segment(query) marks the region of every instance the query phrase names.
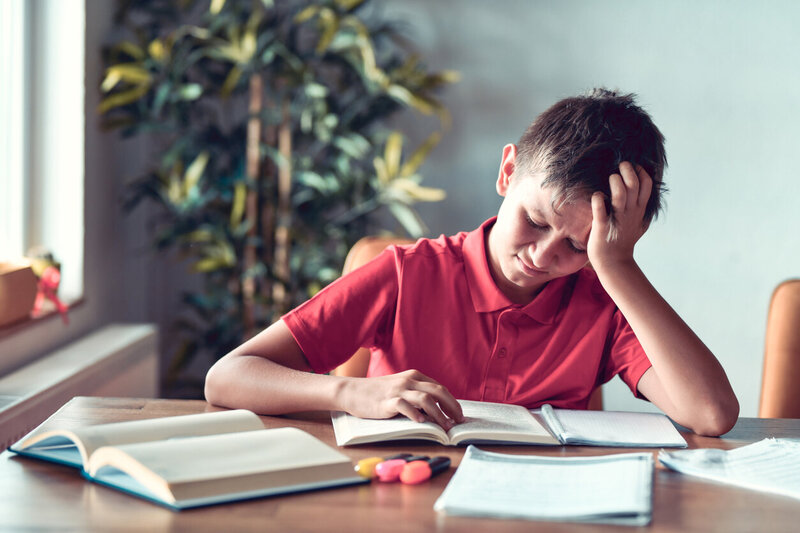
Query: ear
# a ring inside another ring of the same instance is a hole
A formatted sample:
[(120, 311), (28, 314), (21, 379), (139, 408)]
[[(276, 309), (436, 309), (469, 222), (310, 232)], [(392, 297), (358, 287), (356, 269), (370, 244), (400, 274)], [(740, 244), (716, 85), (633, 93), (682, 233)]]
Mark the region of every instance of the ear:
[(497, 193), (504, 198), (512, 180), (516, 166), (517, 147), (513, 144), (506, 144), (503, 149), (498, 178), (496, 185)]

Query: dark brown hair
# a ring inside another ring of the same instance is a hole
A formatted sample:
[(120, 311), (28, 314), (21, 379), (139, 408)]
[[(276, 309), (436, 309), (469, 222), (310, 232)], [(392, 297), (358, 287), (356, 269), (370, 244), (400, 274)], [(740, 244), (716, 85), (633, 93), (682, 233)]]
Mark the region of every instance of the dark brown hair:
[(624, 94), (600, 88), (585, 95), (563, 99), (542, 113), (528, 128), (517, 143), (517, 170), (523, 174), (541, 172), (546, 173), (542, 185), (554, 187), (554, 206), (588, 198), (596, 191), (601, 191), (610, 199), (609, 176), (618, 172), (622, 160), (641, 165), (653, 179), (653, 188), (645, 213), (645, 223), (649, 223), (660, 212), (664, 170), (667, 165), (663, 136), (653, 122), (649, 114), (636, 104), (634, 94)]

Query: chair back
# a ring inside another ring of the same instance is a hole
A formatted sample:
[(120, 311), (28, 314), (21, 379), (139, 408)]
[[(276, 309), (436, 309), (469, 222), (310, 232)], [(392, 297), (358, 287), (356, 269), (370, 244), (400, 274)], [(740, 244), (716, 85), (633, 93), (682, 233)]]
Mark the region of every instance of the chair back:
[(766, 332), (761, 393), (759, 411), (759, 418), (800, 418), (800, 278), (781, 282), (773, 292), (768, 312)]

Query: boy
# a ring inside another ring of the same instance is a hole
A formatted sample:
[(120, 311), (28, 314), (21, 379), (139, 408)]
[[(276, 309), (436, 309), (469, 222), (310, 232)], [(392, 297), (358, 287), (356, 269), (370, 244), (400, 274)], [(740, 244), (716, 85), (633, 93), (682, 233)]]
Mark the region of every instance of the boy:
[[(496, 217), (469, 233), (419, 241), (411, 246), (387, 248), (377, 259), (339, 280), (216, 363), (206, 377), (206, 398), (213, 404), (271, 414), (305, 410), (341, 410), (366, 418), (389, 418), (399, 413), (417, 421), (431, 419), (447, 429), (464, 419), (456, 398), (521, 404), (532, 409), (546, 402), (562, 408), (585, 408), (592, 390), (618, 373), (635, 395), (648, 399), (677, 422), (703, 435), (719, 435), (731, 429), (738, 415), (738, 403), (720, 363), (647, 281), (633, 258), (633, 248), (660, 207), (661, 180), (666, 161), (661, 133), (632, 97), (600, 89), (588, 95), (562, 100), (538, 117), (517, 144), (504, 146), (496, 189), (504, 199)], [(353, 378), (323, 375), (353, 354), (362, 345), (372, 349), (368, 378)]]

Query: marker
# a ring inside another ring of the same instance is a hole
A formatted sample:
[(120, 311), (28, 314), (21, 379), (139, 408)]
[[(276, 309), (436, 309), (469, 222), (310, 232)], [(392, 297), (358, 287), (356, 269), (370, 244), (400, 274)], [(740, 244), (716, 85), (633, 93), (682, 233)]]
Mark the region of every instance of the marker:
[(387, 457), (370, 457), (358, 461), (355, 467), (355, 471), (361, 476), (368, 479), (376, 477), (375, 467), (379, 464), (385, 461), (397, 459), (404, 459), (414, 457), (409, 453), (403, 453), (401, 454), (397, 454)]
[(376, 465), (374, 469), (378, 479), (383, 482), (393, 482), (398, 480), (401, 472), (407, 463), (404, 459), (390, 459), (392, 460), (384, 461)]
[(445, 456), (438, 456), (431, 459), (426, 459), (407, 462), (399, 475), (400, 481), (405, 484), (419, 484), (448, 469), (451, 463), (450, 459)]
[(379, 481), (384, 482), (397, 482), (400, 478), (400, 474), (409, 461), (426, 461), (430, 458), (426, 456), (415, 456), (408, 454), (404, 454), (405, 456), (400, 458), (387, 460), (380, 463), (375, 466), (375, 473)]

